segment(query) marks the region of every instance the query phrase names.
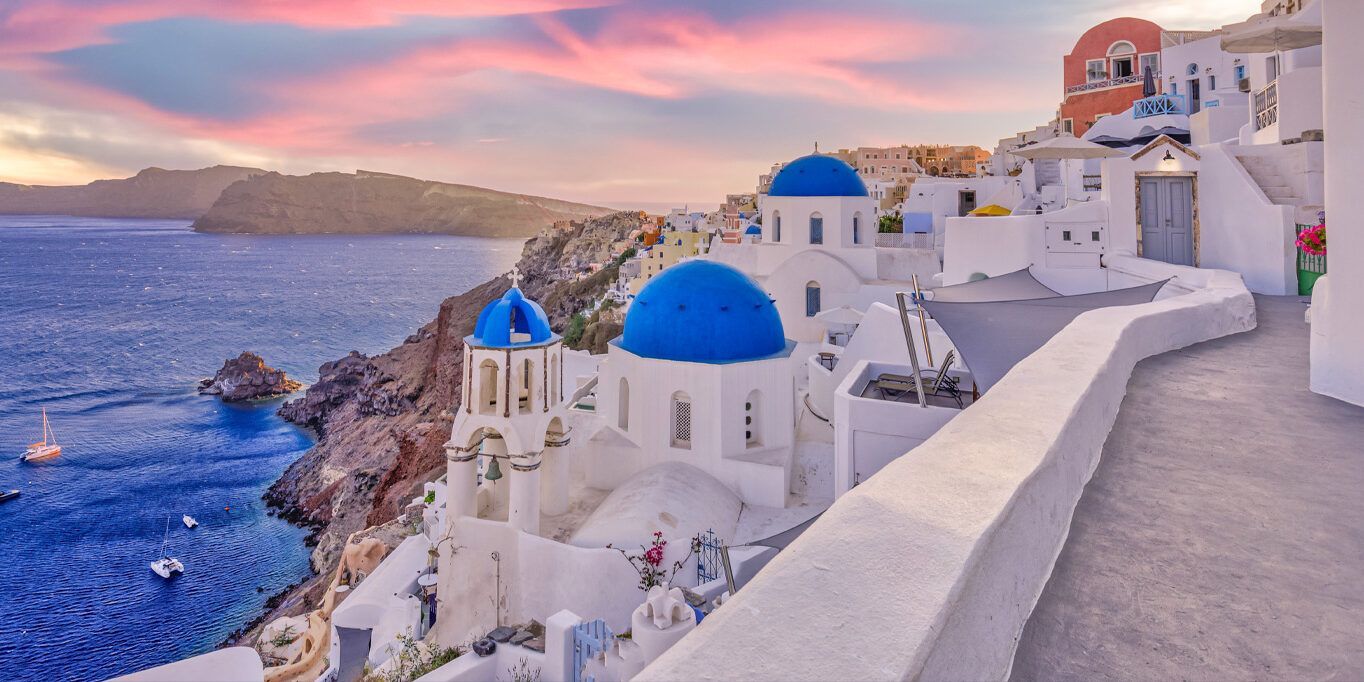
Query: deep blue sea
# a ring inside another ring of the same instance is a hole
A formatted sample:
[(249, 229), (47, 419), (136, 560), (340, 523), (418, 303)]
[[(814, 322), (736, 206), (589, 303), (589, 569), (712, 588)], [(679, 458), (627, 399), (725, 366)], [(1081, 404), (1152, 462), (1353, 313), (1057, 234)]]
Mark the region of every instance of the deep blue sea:
[[(311, 445), (311, 437), (274, 416), (278, 402), (233, 407), (195, 393), (195, 384), (242, 350), (252, 350), (305, 383), (315, 380), (318, 365), (355, 349), (369, 354), (388, 350), (435, 315), (439, 301), (509, 269), (521, 252), (518, 241), (444, 236), (241, 236), (194, 234), (186, 222), (0, 215), (0, 489), (21, 488), (22, 497), (0, 505), (0, 680), (97, 680), (205, 652), (257, 615), (267, 597), (310, 573), (303, 531), (267, 515), (259, 496), (287, 465)], [(41, 435), (40, 407), (47, 410), (64, 454), (45, 463), (20, 464), (18, 454)], [(186, 573), (168, 582), (151, 573), (148, 563), (159, 556), (166, 518), (170, 517), (169, 553), (185, 562)], [(188, 531), (179, 520), (185, 512), (197, 518), (201, 527)]]

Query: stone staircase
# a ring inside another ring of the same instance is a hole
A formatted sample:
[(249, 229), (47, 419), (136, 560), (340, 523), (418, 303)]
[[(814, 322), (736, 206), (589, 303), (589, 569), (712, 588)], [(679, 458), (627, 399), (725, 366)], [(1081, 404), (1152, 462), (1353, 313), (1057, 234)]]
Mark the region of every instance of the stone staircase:
[(1297, 206), (1302, 203), (1302, 198), (1296, 195), (1294, 190), (1283, 176), (1274, 160), (1266, 157), (1249, 155), (1242, 155), (1236, 157), (1270, 201), (1278, 205)]

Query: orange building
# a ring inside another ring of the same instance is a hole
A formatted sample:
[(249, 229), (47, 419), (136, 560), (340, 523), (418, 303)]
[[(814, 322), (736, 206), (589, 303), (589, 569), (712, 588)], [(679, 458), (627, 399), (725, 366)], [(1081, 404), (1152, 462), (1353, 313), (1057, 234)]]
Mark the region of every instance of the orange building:
[(1134, 18), (1119, 18), (1100, 23), (1086, 31), (1079, 39), (1070, 53), (1063, 58), (1064, 98), (1060, 108), (1061, 129), (1082, 136), (1098, 118), (1128, 110), (1134, 100), (1141, 98), (1144, 67), (1150, 66), (1159, 89), (1160, 81), (1160, 57), (1162, 28), (1153, 22)]

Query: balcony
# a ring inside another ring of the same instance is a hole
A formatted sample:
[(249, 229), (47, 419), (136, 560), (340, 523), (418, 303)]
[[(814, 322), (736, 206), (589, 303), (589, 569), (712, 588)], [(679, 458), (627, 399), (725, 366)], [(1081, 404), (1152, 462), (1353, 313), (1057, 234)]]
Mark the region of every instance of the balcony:
[(1167, 114), (1182, 114), (1186, 112), (1184, 95), (1162, 94), (1164, 93), (1136, 100), (1133, 103), (1133, 118), (1138, 119)]
[(1067, 95), (1072, 94), (1104, 89), (1114, 87), (1123, 86), (1142, 83), (1142, 75), (1132, 75), (1128, 76), (1089, 82), (1067, 87), (1065, 91)]
[(1255, 130), (1261, 130), (1273, 126), (1278, 122), (1278, 80), (1270, 83), (1253, 96)]

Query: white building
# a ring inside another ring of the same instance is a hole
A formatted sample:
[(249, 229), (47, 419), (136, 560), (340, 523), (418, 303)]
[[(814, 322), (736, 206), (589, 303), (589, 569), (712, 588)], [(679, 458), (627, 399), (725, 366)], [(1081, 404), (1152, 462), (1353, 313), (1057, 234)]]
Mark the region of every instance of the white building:
[(862, 310), (875, 301), (893, 301), (895, 291), (905, 289), (913, 274), (926, 279), (939, 271), (936, 254), (926, 249), (876, 248), (877, 204), (871, 197), (864, 182), (850, 165), (832, 156), (809, 155), (785, 165), (772, 181), (770, 191), (762, 203), (762, 243), (716, 244), (707, 258), (734, 266), (752, 277), (774, 298), (787, 336), (799, 342), (824, 342), (826, 326), (813, 317), (823, 310), (845, 304)]
[(583, 447), (588, 486), (611, 491), (639, 472), (660, 463), (676, 461), (692, 465), (718, 479), (750, 505), (784, 507), (789, 486), (794, 428), (794, 383), (789, 360), (794, 344), (787, 342), (776, 306), (752, 280), (730, 266), (704, 261), (687, 261), (670, 267), (644, 287), (628, 311), (623, 336), (612, 342), (598, 375), (597, 409), (604, 421)]

